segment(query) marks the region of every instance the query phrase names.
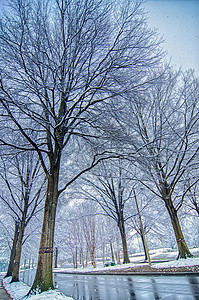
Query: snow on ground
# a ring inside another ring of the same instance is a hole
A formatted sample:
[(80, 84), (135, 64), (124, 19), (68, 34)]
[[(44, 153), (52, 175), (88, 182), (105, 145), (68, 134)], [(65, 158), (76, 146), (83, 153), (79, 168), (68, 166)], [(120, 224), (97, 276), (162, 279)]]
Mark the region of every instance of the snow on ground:
[(179, 267), (181, 267), (199, 265), (199, 258), (189, 258), (185, 259), (181, 259), (167, 262), (162, 263), (152, 264), (152, 267), (155, 268), (161, 268), (176, 267), (174, 268)]
[[(56, 273), (56, 272), (61, 273), (59, 272), (68, 273), (88, 273), (92, 272), (93, 273), (106, 270), (110, 270), (112, 271), (117, 270), (121, 270), (123, 269), (137, 267), (138, 265), (139, 264), (130, 263), (128, 264), (124, 264), (112, 266), (106, 267), (103, 266), (103, 264), (98, 264), (96, 268), (94, 268), (91, 266), (90, 266), (86, 268), (80, 268), (76, 269), (70, 268), (57, 268), (52, 271)], [(143, 263), (142, 265), (148, 265), (147, 263)]]
[[(160, 248), (161, 249), (155, 249), (150, 251), (150, 257), (152, 261), (167, 261), (176, 260), (177, 256), (178, 256), (178, 252), (179, 251), (168, 248), (164, 249)], [(132, 255), (130, 259), (131, 259), (131, 262), (135, 262), (139, 257), (140, 261), (144, 261), (144, 253), (138, 253), (138, 255), (136, 254)], [(193, 248), (189, 250), (194, 256), (195, 257), (199, 257), (199, 248)]]
[[(54, 269), (54, 272), (73, 273), (88, 273), (92, 272), (93, 273), (102, 271), (107, 270), (115, 271), (130, 268), (134, 268), (140, 266), (148, 265), (148, 263), (144, 263), (140, 264), (136, 263), (130, 263), (128, 264), (124, 264), (106, 267), (105, 268), (102, 264), (100, 265), (99, 265), (94, 269), (91, 267), (74, 269), (70, 268), (60, 268)], [(188, 259), (173, 260), (168, 262), (160, 263), (152, 263), (152, 268), (160, 268), (177, 267), (190, 266), (199, 265), (199, 258), (186, 258)]]
[(68, 297), (63, 294), (64, 293), (59, 292), (56, 290), (52, 290), (35, 295), (30, 295), (29, 297), (25, 297), (29, 291), (30, 290), (30, 286), (20, 281), (21, 282), (11, 283), (10, 285), (11, 277), (6, 277), (8, 278), (3, 279), (3, 285), (10, 297), (15, 300), (25, 299), (30, 300), (74, 300), (70, 297)]
[[(189, 251), (196, 257), (192, 258), (182, 259), (176, 260), (178, 253), (177, 251), (173, 251), (166, 249), (165, 250), (161, 249), (151, 250), (150, 255), (152, 261), (152, 267), (155, 268), (181, 267), (199, 265), (199, 248), (194, 248)], [(106, 267), (101, 263), (97, 263), (97, 266), (94, 270), (92, 266), (88, 266), (87, 268), (79, 268), (75, 269), (71, 268), (58, 268), (53, 270), (54, 272), (73, 273), (86, 273), (91, 272), (93, 273), (108, 270), (114, 271), (141, 266), (148, 265), (148, 263), (143, 263), (144, 259), (144, 255), (142, 253), (133, 255), (130, 259), (132, 263), (112, 266)], [(160, 261), (165, 261), (166, 262), (162, 262)], [(154, 259), (155, 263), (153, 263)]]
[[(60, 268), (54, 269), (54, 272), (73, 273), (88, 273), (92, 272), (93, 273), (101, 271), (108, 270), (115, 271), (130, 268), (134, 268), (140, 266), (148, 265), (148, 263), (137, 264), (135, 263), (130, 263), (128, 264), (111, 266), (107, 267), (103, 267), (103, 265), (100, 265), (94, 269), (92, 267), (84, 268), (73, 269), (69, 268)], [(177, 267), (190, 266), (199, 265), (199, 258), (188, 258), (186, 259), (176, 260), (168, 262), (162, 263), (152, 263), (152, 268), (160, 268)]]

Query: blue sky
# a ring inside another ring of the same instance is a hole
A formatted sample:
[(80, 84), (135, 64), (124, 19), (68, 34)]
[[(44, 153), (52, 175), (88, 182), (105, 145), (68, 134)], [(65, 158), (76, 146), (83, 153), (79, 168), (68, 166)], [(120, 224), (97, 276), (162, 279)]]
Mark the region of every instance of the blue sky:
[(176, 66), (177, 68), (181, 66), (184, 69), (192, 68), (196, 70), (196, 74), (199, 75), (199, 0), (146, 0), (146, 2), (144, 5), (145, 9), (148, 13), (148, 18), (149, 26), (153, 28), (157, 28), (159, 33), (163, 37), (165, 41), (164, 47), (168, 54), (168, 58), (172, 58), (172, 64)]

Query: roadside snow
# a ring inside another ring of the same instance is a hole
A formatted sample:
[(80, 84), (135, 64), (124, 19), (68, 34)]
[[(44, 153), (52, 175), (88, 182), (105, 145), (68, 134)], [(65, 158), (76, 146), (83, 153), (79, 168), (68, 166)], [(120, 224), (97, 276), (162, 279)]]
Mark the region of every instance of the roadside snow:
[(73, 300), (73, 298), (69, 297), (67, 297), (62, 293), (55, 290), (51, 290), (53, 291), (44, 292), (40, 294), (28, 297), (29, 298), (25, 298), (25, 299), (32, 300), (55, 300), (53, 299), (62, 300)]
[(186, 259), (181, 259), (168, 262), (162, 263), (153, 264), (152, 267), (155, 268), (159, 268), (176, 267), (181, 267), (190, 266), (199, 265), (199, 258), (188, 258)]
[(11, 277), (6, 277), (8, 278), (3, 279), (3, 285), (10, 297), (15, 300), (25, 299), (30, 300), (55, 300), (53, 299), (60, 300), (73, 300), (73, 298), (68, 297), (63, 294), (64, 293), (59, 292), (56, 290), (52, 290), (35, 295), (30, 295), (29, 297), (25, 297), (29, 291), (30, 290), (30, 286), (20, 281), (21, 282), (11, 283), (10, 285)]
[(29, 292), (30, 288), (28, 285), (22, 282), (19, 282), (10, 284), (11, 278), (12, 277), (5, 277), (7, 278), (3, 279), (3, 285), (7, 292), (11, 297), (12, 298), (16, 300), (20, 299), (26, 295)]

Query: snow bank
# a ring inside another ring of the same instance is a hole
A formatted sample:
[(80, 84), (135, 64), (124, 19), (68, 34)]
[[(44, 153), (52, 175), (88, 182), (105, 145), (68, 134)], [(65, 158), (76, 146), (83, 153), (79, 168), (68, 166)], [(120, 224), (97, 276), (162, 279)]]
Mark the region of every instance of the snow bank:
[(73, 300), (73, 298), (67, 297), (62, 293), (55, 290), (51, 290), (53, 291), (44, 292), (42, 293), (37, 295), (31, 296), (25, 299), (36, 300), (53, 300), (55, 299), (64, 300), (62, 299), (67, 300)]
[(3, 285), (10, 297), (15, 300), (25, 299), (30, 300), (55, 300), (53, 299), (62, 300), (73, 300), (73, 298), (68, 297), (63, 294), (64, 293), (59, 292), (56, 290), (52, 290), (35, 295), (31, 295), (28, 297), (26, 297), (26, 296), (30, 289), (30, 286), (22, 282), (10, 283), (11, 279), (11, 277), (6, 277), (8, 278), (3, 279)]
[(30, 289), (30, 287), (26, 284), (22, 282), (10, 283), (11, 279), (11, 277), (5, 277), (7, 278), (3, 279), (3, 285), (7, 292), (10, 296), (13, 299), (18, 300), (25, 296), (28, 293)]

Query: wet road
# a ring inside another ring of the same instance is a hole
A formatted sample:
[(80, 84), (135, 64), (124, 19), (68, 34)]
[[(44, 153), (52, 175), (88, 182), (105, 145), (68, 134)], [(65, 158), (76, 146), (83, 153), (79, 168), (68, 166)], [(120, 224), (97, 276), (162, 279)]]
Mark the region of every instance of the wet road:
[(58, 289), (67, 295), (79, 300), (124, 300), (131, 299), (142, 300), (164, 299), (175, 300), (179, 299), (184, 300), (192, 300), (194, 299), (199, 300), (199, 276), (126, 276), (122, 276), (114, 275), (116, 276), (88, 275), (78, 275), (54, 274), (55, 283), (57, 284)]
[(0, 300), (7, 300), (11, 299), (6, 292), (3, 287), (2, 284), (3, 275), (1, 276), (0, 277)]
[[(141, 276), (135, 275), (131, 276), (117, 275), (75, 275), (59, 273), (54, 273), (54, 280), (56, 287), (66, 295), (72, 297), (76, 300), (150, 300), (155, 300), (159, 299), (170, 300), (199, 300), (199, 276), (178, 276), (174, 275), (162, 276)], [(34, 276), (26, 272), (26, 276), (23, 276), (25, 281), (28, 279), (30, 284)]]

